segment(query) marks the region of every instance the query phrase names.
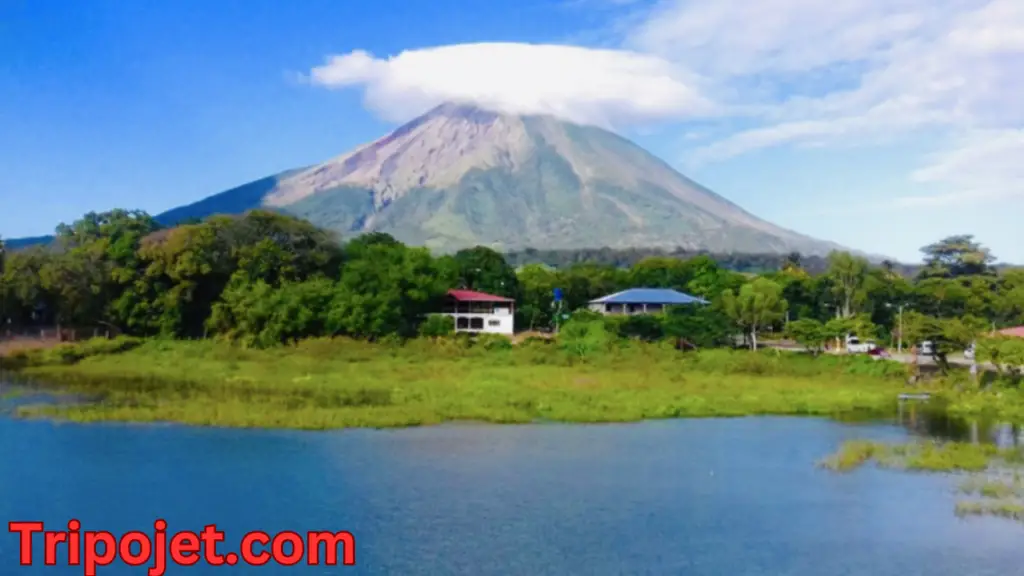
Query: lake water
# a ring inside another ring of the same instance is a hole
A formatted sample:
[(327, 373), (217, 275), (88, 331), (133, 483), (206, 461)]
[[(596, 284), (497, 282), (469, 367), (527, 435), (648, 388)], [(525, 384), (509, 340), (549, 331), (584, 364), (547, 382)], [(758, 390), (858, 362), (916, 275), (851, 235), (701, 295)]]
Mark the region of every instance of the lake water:
[[(581, 575), (628, 574), (863, 576), (953, 575), (1006, 576), (1024, 574), (1024, 526), (997, 519), (958, 520), (953, 513), (957, 481), (951, 477), (901, 473), (868, 468), (848, 475), (834, 475), (813, 466), (848, 438), (904, 439), (907, 427), (878, 424), (847, 425), (820, 419), (778, 418), (684, 420), (612, 425), (454, 425), (391, 431), (356, 430), (320, 433), (192, 428), (168, 425), (84, 425), (0, 418), (0, 516), (4, 520), (39, 520), (60, 527), (74, 516), (88, 529), (150, 531), (155, 517), (166, 518), (171, 531), (218, 523), (234, 546), (246, 530), (350, 530), (356, 538), (356, 567), (171, 567), (167, 574), (350, 574)], [(0, 534), (0, 574), (82, 574), (81, 567), (18, 567), (16, 535)], [(99, 575), (145, 574), (145, 569), (114, 566), (99, 569)]]

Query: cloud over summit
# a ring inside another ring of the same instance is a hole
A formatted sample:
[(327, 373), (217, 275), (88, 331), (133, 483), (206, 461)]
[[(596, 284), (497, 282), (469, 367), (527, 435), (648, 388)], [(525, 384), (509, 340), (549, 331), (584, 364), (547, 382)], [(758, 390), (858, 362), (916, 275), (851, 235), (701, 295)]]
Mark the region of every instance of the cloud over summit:
[(388, 120), (404, 121), (444, 100), (469, 101), (515, 113), (548, 113), (579, 122), (610, 126), (655, 120), (744, 119), (738, 123), (723, 123), (716, 139), (684, 139), (679, 158), (694, 166), (768, 147), (867, 143), (926, 131), (937, 135), (935, 155), (908, 171), (907, 182), (934, 185), (937, 194), (1024, 199), (1024, 189), (1004, 161), (989, 163), (972, 186), (966, 186), (954, 168), (990, 137), (998, 133), (998, 158), (1024, 158), (1024, 144), (1017, 136), (1024, 125), (1024, 0), (715, 0), (662, 0), (653, 4), (624, 2), (633, 12), (612, 26), (617, 35), (618, 49), (596, 49), (576, 46), (504, 43), (462, 44), (407, 51), (391, 57), (379, 57), (360, 51), (332, 57), (309, 73), (313, 83), (336, 88), (363, 88), (367, 106)]
[(684, 118), (712, 114), (715, 108), (711, 101), (700, 93), (698, 77), (660, 57), (623, 50), (594, 49), (553, 44), (481, 43), (456, 45), (405, 51), (393, 57), (378, 58), (361, 50), (330, 57), (325, 64), (312, 69), (309, 76), (315, 84), (334, 88), (363, 87), (367, 105), (385, 118), (396, 121), (406, 120), (443, 101), (468, 101), (511, 113), (551, 114), (578, 122), (603, 125), (668, 118)]

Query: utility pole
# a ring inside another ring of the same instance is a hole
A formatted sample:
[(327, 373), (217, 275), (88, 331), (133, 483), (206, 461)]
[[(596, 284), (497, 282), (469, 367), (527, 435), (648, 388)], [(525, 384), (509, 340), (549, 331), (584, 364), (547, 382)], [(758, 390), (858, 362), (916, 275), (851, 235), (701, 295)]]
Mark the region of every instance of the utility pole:
[[(896, 305), (897, 311), (898, 326), (897, 330), (898, 342), (898, 353), (902, 353), (903, 335), (903, 311), (906, 304), (901, 302), (900, 304)], [(890, 309), (895, 306), (891, 303), (886, 303), (885, 306)]]
[(902, 353), (903, 334), (903, 314), (904, 304), (900, 304), (898, 308), (898, 353)]

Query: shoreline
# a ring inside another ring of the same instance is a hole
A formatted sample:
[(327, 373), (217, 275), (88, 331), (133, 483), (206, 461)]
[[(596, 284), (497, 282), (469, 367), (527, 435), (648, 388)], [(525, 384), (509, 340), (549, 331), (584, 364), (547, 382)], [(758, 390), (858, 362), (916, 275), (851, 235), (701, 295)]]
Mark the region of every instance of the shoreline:
[(887, 417), (896, 414), (900, 392), (929, 392), (955, 416), (980, 416), (1012, 422), (1024, 422), (1024, 399), (1017, 390), (966, 393), (939, 382), (907, 387), (904, 366), (856, 357), (811, 357), (792, 353), (715, 350), (682, 353), (660, 344), (622, 343), (585, 359), (569, 355), (552, 343), (527, 343), (500, 350), (453, 341), (415, 341), (399, 346), (338, 339), (305, 341), (289, 347), (262, 350), (246, 349), (209, 341), (148, 341), (129, 344), (115, 342), (59, 351), (36, 359), (12, 374), (44, 383), (43, 389), (101, 399), (93, 403), (19, 407), (21, 417), (44, 417), (75, 421), (165, 422), (207, 426), (320, 430), (354, 428), (399, 428), (455, 422), (507, 423), (620, 423), (677, 418), (735, 417), (764, 415), (842, 417), (859, 414)]

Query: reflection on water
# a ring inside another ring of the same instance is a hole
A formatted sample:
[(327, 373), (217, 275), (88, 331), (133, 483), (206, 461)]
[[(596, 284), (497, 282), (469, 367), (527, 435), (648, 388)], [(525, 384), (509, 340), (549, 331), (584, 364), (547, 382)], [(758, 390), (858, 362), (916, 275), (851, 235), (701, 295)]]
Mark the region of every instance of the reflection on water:
[(942, 440), (977, 443), (993, 443), (1002, 447), (1024, 446), (1024, 427), (1017, 425), (982, 419), (967, 419), (950, 416), (941, 407), (909, 402), (901, 405), (895, 420), (914, 434)]
[(84, 396), (73, 394), (62, 394), (56, 393), (51, 390), (43, 390), (26, 381), (14, 382), (10, 374), (4, 374), (0, 379), (0, 415), (12, 415), (21, 407), (25, 406), (54, 405), (63, 405), (87, 401)]

